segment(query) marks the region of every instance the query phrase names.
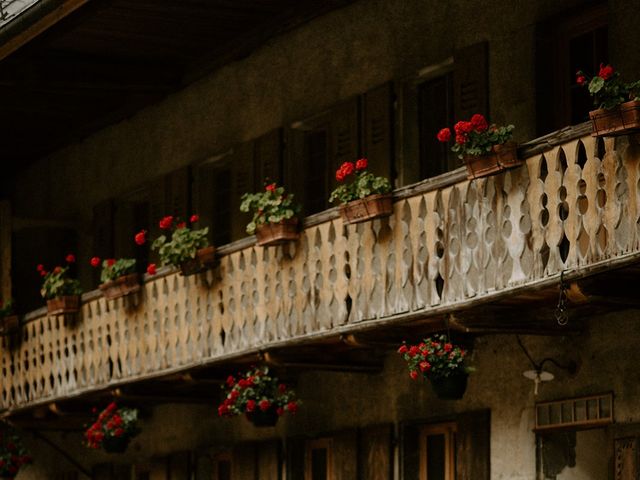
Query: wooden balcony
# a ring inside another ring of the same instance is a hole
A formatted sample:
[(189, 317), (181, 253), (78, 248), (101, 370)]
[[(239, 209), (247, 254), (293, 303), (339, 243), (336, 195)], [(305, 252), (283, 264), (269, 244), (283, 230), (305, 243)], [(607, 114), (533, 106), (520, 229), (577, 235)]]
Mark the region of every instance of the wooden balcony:
[[(306, 220), (301, 242), (282, 247), (260, 248), (249, 239), (220, 248), (220, 266), (203, 276), (183, 277), (172, 271), (147, 279), (141, 294), (135, 301), (107, 302), (95, 292), (85, 295), (80, 318), (48, 317), (43, 310), (29, 314), (18, 344), (1, 350), (2, 383), (1, 408), (12, 412), (51, 402), (199, 368), (273, 357), (300, 359), (301, 351), (320, 345), (374, 345), (383, 338), (394, 341), (404, 335), (449, 327), (465, 332), (516, 331), (565, 332), (553, 316), (561, 274), (568, 283), (580, 280), (582, 291), (572, 290), (568, 296), (579, 303), (592, 302), (586, 312), (596, 311), (599, 306), (634, 297), (625, 293), (626, 278), (640, 255), (640, 148), (633, 136), (598, 141), (582, 131), (578, 139), (557, 135), (525, 145), (526, 166), (497, 176), (468, 182), (463, 169), (397, 191), (392, 218), (345, 227), (334, 209)], [(589, 296), (595, 280), (609, 275), (606, 282), (597, 283), (604, 294)], [(579, 326), (580, 316), (570, 316), (569, 328)]]

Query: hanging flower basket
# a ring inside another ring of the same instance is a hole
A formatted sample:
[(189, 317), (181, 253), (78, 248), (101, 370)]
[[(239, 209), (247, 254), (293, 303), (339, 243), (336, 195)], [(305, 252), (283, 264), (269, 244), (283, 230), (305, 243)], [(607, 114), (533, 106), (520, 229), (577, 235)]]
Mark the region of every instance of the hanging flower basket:
[(497, 174), (507, 169), (518, 167), (524, 163), (523, 160), (518, 159), (517, 152), (517, 144), (514, 142), (507, 142), (507, 143), (493, 146), (490, 153), (483, 155), (465, 155), (464, 160), (467, 170), (467, 178), (470, 180)]
[(0, 426), (0, 460), (0, 479), (9, 479), (13, 480), (24, 466), (32, 463), (32, 458), (24, 447), (20, 438), (15, 430), (3, 421)]
[(274, 427), (280, 417), (286, 413), (293, 414), (297, 412), (300, 402), (295, 399), (295, 393), (284, 384), (279, 382), (278, 378), (271, 375), (267, 366), (262, 366), (250, 370), (240, 375), (237, 379), (232, 375), (227, 378), (226, 385), (222, 387), (225, 391), (225, 398), (218, 408), (218, 415), (228, 417), (243, 415), (257, 427)]
[[(138, 424), (138, 410), (126, 407), (119, 407), (115, 402), (111, 402), (98, 416), (96, 420), (84, 433), (85, 445), (90, 448), (95, 449), (103, 448), (107, 453), (121, 453), (125, 452), (132, 438), (137, 435), (140, 431)], [(98, 413), (94, 407), (94, 413)]]
[(436, 395), (442, 399), (456, 400), (462, 398), (466, 389), (468, 374), (475, 369), (464, 364), (468, 352), (459, 346), (451, 343), (447, 335), (437, 335), (425, 339), (417, 345), (408, 345), (404, 342), (397, 351), (408, 364), (410, 377), (415, 381), (421, 376), (430, 382)]
[(195, 258), (182, 262), (180, 265), (181, 275), (186, 276), (193, 275), (204, 271), (214, 266), (215, 262), (215, 246), (209, 246), (197, 250)]
[(468, 375), (466, 372), (464, 372), (446, 377), (434, 378), (429, 379), (434, 392), (438, 398), (446, 400), (458, 400), (462, 398), (466, 390), (467, 385)]
[(278, 245), (292, 241), (298, 240), (300, 235), (298, 231), (298, 220), (297, 216), (292, 218), (283, 220), (278, 223), (264, 223), (256, 226), (255, 234), (257, 239), (257, 244), (261, 246), (269, 246)]
[(127, 295), (135, 293), (141, 290), (139, 276), (136, 272), (130, 274), (121, 276), (111, 281), (99, 285), (99, 288), (107, 300), (112, 300), (123, 297)]
[(124, 453), (127, 449), (129, 445), (131, 438), (122, 436), (124, 437), (105, 437), (102, 442), (102, 446), (104, 450), (108, 453)]
[(351, 224), (369, 221), (378, 218), (389, 217), (393, 212), (392, 197), (391, 193), (371, 195), (360, 199), (351, 201), (340, 206), (340, 211), (344, 224)]
[(592, 125), (592, 131), (591, 135), (595, 137), (610, 136), (616, 136), (633, 133), (640, 132), (640, 101), (632, 100), (621, 104), (611, 109), (603, 108), (588, 112)]
[(259, 427), (272, 427), (276, 425), (278, 421), (279, 416), (275, 407), (271, 407), (265, 411), (259, 409), (251, 413), (247, 412), (246, 417), (254, 426)]
[(80, 306), (80, 295), (65, 295), (63, 296), (57, 297), (47, 300), (47, 310), (49, 315), (71, 314), (79, 312)]

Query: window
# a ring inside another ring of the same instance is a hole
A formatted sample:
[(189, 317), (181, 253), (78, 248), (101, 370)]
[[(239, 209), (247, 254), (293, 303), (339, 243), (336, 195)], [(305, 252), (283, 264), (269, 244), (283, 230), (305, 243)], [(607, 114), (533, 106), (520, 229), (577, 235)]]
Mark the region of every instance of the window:
[(457, 428), (454, 422), (423, 426), (420, 432), (420, 480), (455, 480), (456, 446), (456, 432)]
[(226, 452), (217, 455), (214, 460), (213, 473), (213, 480), (232, 480), (232, 457), (230, 452)]
[(569, 125), (577, 124), (588, 120), (588, 111), (593, 109), (592, 100), (585, 88), (576, 85), (576, 70), (582, 70), (591, 75), (597, 74), (600, 63), (609, 63), (607, 15), (606, 3), (586, 9), (582, 8), (575, 14), (565, 13), (560, 17), (548, 20), (538, 26), (536, 51), (537, 115), (537, 124), (538, 134), (542, 135)]

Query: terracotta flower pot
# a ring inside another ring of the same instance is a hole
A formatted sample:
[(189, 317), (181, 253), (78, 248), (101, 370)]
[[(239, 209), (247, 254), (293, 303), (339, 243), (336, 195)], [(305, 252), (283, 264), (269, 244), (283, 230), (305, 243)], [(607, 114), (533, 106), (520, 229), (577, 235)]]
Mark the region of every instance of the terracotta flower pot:
[(508, 169), (517, 167), (523, 164), (523, 160), (518, 159), (517, 152), (517, 144), (514, 142), (508, 142), (501, 145), (496, 145), (492, 148), (492, 152), (485, 155), (478, 156), (466, 155), (464, 160), (467, 170), (467, 179), (472, 180), (478, 178), (494, 175)]
[(430, 382), (435, 393), (438, 398), (448, 400), (457, 400), (462, 398), (466, 390), (468, 377), (468, 373), (462, 372), (458, 374), (446, 377), (434, 379), (430, 378)]
[(102, 442), (102, 446), (105, 451), (109, 453), (124, 453), (128, 447), (130, 441), (130, 437), (125, 435), (118, 437), (105, 437)]
[(640, 132), (640, 101), (633, 101), (625, 102), (610, 110), (604, 109), (600, 109), (589, 112), (589, 116), (592, 124), (592, 136), (596, 137), (605, 136), (617, 136), (631, 133)]
[(112, 281), (110, 281), (100, 285), (99, 288), (107, 300), (112, 300), (140, 291), (140, 282), (138, 273), (133, 273), (119, 277)]
[(19, 328), (19, 317), (16, 315), (10, 315), (0, 318), (0, 322), (1, 334), (6, 335), (11, 335), (17, 332)]
[(344, 224), (360, 223), (378, 218), (390, 216), (393, 212), (392, 198), (392, 194), (377, 194), (368, 196), (362, 199), (355, 200), (341, 206), (340, 211)]
[(298, 218), (294, 217), (294, 218), (284, 220), (279, 223), (266, 223), (258, 225), (255, 232), (257, 240), (257, 244), (261, 246), (269, 246), (281, 244), (299, 239), (298, 224)]
[(50, 315), (63, 314), (69, 314), (78, 312), (80, 307), (80, 295), (69, 295), (67, 296), (55, 297), (55, 298), (47, 300), (47, 310)]
[(246, 418), (253, 423), (254, 426), (259, 427), (272, 427), (276, 425), (278, 421), (279, 417), (277, 411), (275, 407), (271, 407), (265, 411), (257, 409), (253, 412), (246, 412)]
[(180, 266), (181, 274), (185, 276), (196, 274), (211, 268), (215, 263), (215, 246), (209, 246), (204, 248), (197, 250), (195, 258), (182, 263)]

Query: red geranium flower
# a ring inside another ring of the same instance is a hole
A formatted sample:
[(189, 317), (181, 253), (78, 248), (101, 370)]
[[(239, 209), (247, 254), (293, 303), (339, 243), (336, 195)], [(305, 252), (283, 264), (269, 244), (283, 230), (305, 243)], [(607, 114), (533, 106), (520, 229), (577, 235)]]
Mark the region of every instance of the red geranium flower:
[(289, 413), (294, 414), (297, 412), (298, 408), (298, 406), (296, 402), (291, 401), (286, 405), (286, 409)]
[(455, 139), (456, 143), (460, 145), (464, 144), (467, 142), (467, 138), (466, 135), (462, 134), (458, 134)]
[(190, 218), (190, 223), (195, 223), (199, 221), (199, 215), (195, 214), (193, 214)]
[(276, 190), (276, 183), (274, 183), (267, 185), (265, 188), (266, 191), (273, 192)]
[(40, 272), (44, 271), (44, 265), (42, 264), (38, 264), (37, 267), (36, 266), (38, 272)]
[(262, 412), (267, 411), (270, 407), (271, 405), (269, 401), (265, 399), (264, 399), (259, 402), (259, 407)]
[(76, 262), (76, 256), (70, 253), (65, 258), (65, 260), (66, 262), (71, 264)]
[(342, 170), (338, 170), (337, 172), (336, 170), (336, 179), (339, 183), (340, 182), (344, 181), (345, 176)]
[(341, 165), (340, 169), (344, 175), (346, 177), (352, 174), (355, 170), (355, 166), (353, 162), (345, 162)]
[(474, 128), (471, 122), (463, 121), (458, 121), (454, 126), (454, 130), (456, 134), (456, 135), (467, 134), (471, 132)]
[(581, 75), (579, 74), (576, 79), (576, 83), (581, 86), (583, 86), (586, 82), (586, 77), (583, 75)]
[(146, 242), (146, 236), (147, 232), (146, 230), (142, 230), (136, 234), (134, 238), (136, 244), (139, 245), (144, 245)]
[(94, 257), (92, 257), (90, 261), (90, 265), (95, 268), (96, 266), (97, 268), (100, 264), (100, 258), (96, 256)]
[(147, 273), (150, 275), (156, 275), (157, 271), (157, 269), (156, 264), (152, 263), (153, 264), (149, 264), (147, 268)]
[(418, 377), (418, 372), (414, 370), (412, 370), (409, 375), (414, 380), (416, 380)]
[(164, 218), (160, 220), (159, 225), (160, 229), (166, 230), (171, 228), (171, 227), (173, 223), (173, 216), (165, 216)]
[(246, 411), (248, 412), (252, 412), (255, 410), (256, 404), (255, 400), (251, 399), (247, 401), (246, 407)]
[(177, 228), (180, 229), (186, 228), (186, 222), (181, 222), (177, 224)]
[(367, 158), (362, 158), (357, 160), (355, 166), (356, 170), (361, 171), (359, 170), (364, 170), (366, 169), (368, 165), (368, 161)]
[(55, 267), (53, 272), (56, 274), (57, 274), (61, 273), (62, 269), (60, 266), (57, 266)]
[(116, 262), (116, 260), (114, 259), (107, 259), (107, 265), (108, 267), (112, 267)]
[(614, 72), (614, 68), (609, 65), (605, 66), (601, 62), (600, 67), (600, 69), (598, 75), (600, 77), (605, 80), (609, 79), (613, 76)]
[(451, 138), (451, 130), (448, 128), (443, 128), (438, 132), (437, 137), (438, 141), (444, 143), (448, 142)]
[(471, 123), (475, 131), (480, 133), (485, 131), (488, 129), (488, 125), (487, 121), (483, 115), (479, 114), (474, 114), (471, 118)]

